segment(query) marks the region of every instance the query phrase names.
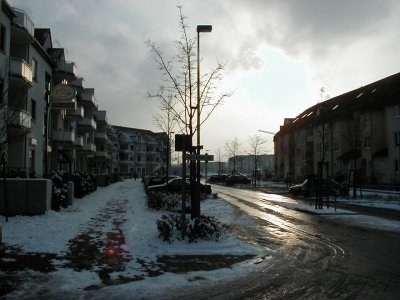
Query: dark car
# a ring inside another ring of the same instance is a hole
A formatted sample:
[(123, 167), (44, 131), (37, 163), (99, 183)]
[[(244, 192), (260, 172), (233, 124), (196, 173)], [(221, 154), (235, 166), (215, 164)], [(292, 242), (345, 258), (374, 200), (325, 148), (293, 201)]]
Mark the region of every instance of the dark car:
[(231, 175), (227, 177), (225, 181), (227, 185), (242, 184), (247, 184), (251, 183), (251, 180), (246, 176), (242, 174), (234, 174), (236, 175)]
[(219, 175), (211, 175), (207, 180), (207, 182), (212, 183), (225, 183), (226, 179), (229, 176), (221, 174)]
[(308, 193), (308, 188), (307, 184), (309, 184), (309, 180), (307, 178), (303, 183), (290, 186), (289, 188), (289, 192), (294, 195), (299, 195), (305, 193), (303, 192)]
[(294, 195), (298, 195), (311, 196), (315, 195), (318, 191), (322, 196), (343, 196), (348, 194), (348, 188), (343, 184), (339, 183), (332, 179), (320, 181), (314, 178), (307, 178), (303, 183), (291, 186), (289, 189), (289, 192)]
[[(149, 186), (147, 189), (148, 192), (153, 191), (157, 191), (171, 193), (175, 193), (182, 192), (183, 186), (183, 179), (181, 178), (173, 178), (168, 181), (168, 184), (164, 182), (163, 184)], [(207, 184), (205, 185), (200, 183), (200, 192), (203, 193), (207, 194), (211, 194), (212, 190), (211, 191), (211, 186)], [(186, 183), (186, 189), (189, 193), (190, 189), (190, 184), (187, 180)]]
[[(168, 177), (162, 175), (160, 176), (153, 176), (149, 178), (145, 184), (146, 188), (150, 186), (157, 185), (159, 185), (165, 183), (167, 178)], [(174, 178), (179, 178), (179, 176), (173, 175), (169, 175), (168, 178), (168, 180), (170, 180)]]

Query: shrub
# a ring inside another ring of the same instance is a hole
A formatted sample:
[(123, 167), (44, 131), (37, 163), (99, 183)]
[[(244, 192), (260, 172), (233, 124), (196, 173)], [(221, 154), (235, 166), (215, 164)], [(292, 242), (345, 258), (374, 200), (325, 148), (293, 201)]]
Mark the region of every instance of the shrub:
[[(150, 209), (159, 210), (164, 210), (172, 212), (181, 212), (182, 202), (182, 198), (181, 194), (177, 193), (150, 192), (149, 192), (147, 196), (147, 204)], [(187, 197), (186, 202), (186, 212), (190, 212), (190, 199), (191, 198)]]
[(71, 179), (74, 183), (74, 196), (78, 198), (81, 198), (89, 194), (97, 189), (95, 179), (93, 175), (85, 174), (81, 172), (77, 172), (71, 176)]
[(160, 220), (156, 221), (159, 233), (159, 237), (168, 242), (172, 244), (174, 237), (178, 239), (182, 239), (182, 229), (184, 229), (185, 235), (190, 243), (195, 242), (199, 239), (208, 240), (219, 240), (223, 235), (225, 231), (225, 227), (214, 217), (210, 216), (204, 216), (202, 215), (198, 218), (193, 219), (195, 220), (190, 220), (186, 217), (183, 223), (181, 215), (173, 214), (168, 215), (163, 215)]
[(61, 206), (62, 207), (65, 207), (64, 208), (68, 206), (68, 191), (67, 178), (67, 174), (59, 171), (60, 172), (53, 172), (50, 174), (50, 178), (52, 181), (52, 209), (55, 210), (59, 210)]

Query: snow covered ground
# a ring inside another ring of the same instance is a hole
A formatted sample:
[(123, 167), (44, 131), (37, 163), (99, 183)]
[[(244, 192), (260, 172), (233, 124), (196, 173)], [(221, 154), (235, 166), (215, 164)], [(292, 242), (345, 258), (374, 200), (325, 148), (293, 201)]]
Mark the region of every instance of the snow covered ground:
[[(3, 241), (7, 246), (14, 245), (19, 247), (26, 252), (53, 253), (59, 255), (68, 251), (68, 241), (80, 234), (87, 226), (101, 209), (110, 205), (119, 205), (118, 201), (126, 200), (126, 208), (125, 221), (122, 226), (126, 242), (125, 249), (136, 258), (146, 261), (155, 261), (159, 255), (175, 255), (216, 254), (245, 255), (249, 254), (259, 256), (264, 255), (270, 250), (244, 243), (228, 232), (223, 240), (217, 241), (201, 241), (194, 243), (176, 240), (170, 244), (159, 239), (155, 221), (165, 212), (149, 210), (146, 205), (146, 196), (141, 182), (132, 179), (116, 183), (107, 187), (100, 188), (95, 192), (81, 199), (75, 199), (73, 205), (59, 212), (49, 211), (45, 215), (31, 217), (21, 216), (11, 217), (7, 223), (4, 217), (0, 216), (0, 222), (2, 226)], [(169, 273), (154, 277), (147, 277), (143, 280), (112, 286), (107, 286), (101, 289), (101, 294), (97, 291), (82, 291), (87, 286), (99, 284), (100, 280), (96, 271), (84, 271), (78, 272), (68, 268), (60, 268), (48, 275), (50, 279), (47, 284), (56, 288), (60, 294), (65, 292), (72, 298), (77, 298), (94, 296), (98, 299), (106, 299), (118, 295), (122, 297), (135, 295), (135, 298), (152, 298), (158, 295), (168, 294), (175, 289), (186, 287), (217, 283), (219, 281), (239, 276), (244, 276), (249, 272), (255, 272), (257, 257), (253, 260), (249, 260), (237, 264), (232, 268), (225, 268), (212, 271), (202, 271), (177, 274)], [(345, 222), (380, 228), (400, 232), (400, 220), (387, 220), (382, 218), (359, 215), (345, 210), (326, 209), (317, 211), (325, 218), (339, 218)], [(202, 203), (202, 214), (214, 216), (224, 224), (240, 223), (245, 224), (253, 224), (254, 220), (245, 215), (238, 215), (234, 213), (234, 208), (220, 199), (211, 198)], [(400, 210), (400, 199), (376, 196), (376, 202), (371, 195), (367, 203), (383, 207), (387, 205), (391, 208)], [(136, 260), (131, 260), (123, 272), (112, 276), (122, 275), (143, 274)], [(285, 207), (293, 209), (308, 210), (315, 213), (315, 209), (307, 203), (280, 203)], [(23, 286), (20, 291), (15, 291), (9, 295), (9, 299), (16, 299), (28, 290), (34, 290), (39, 288), (31, 286)], [(102, 231), (112, 230), (115, 224), (104, 222)], [(338, 201), (347, 201), (345, 198)], [(194, 277), (202, 280), (193, 280)]]

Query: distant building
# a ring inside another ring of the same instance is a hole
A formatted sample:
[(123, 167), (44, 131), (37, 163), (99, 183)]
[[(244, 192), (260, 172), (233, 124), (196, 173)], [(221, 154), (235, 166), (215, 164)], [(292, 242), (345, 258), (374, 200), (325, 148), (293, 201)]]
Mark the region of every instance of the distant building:
[(155, 133), (149, 130), (138, 129), (119, 126), (113, 126), (118, 137), (119, 145), (119, 160), (120, 172), (121, 174), (130, 176), (135, 174), (140, 177), (142, 177), (150, 174), (155, 170), (161, 167), (165, 168), (167, 160), (167, 144), (168, 138), (166, 133)]
[(400, 72), (393, 75), (310, 107), (292, 119), (286, 119), (280, 130), (274, 137), (274, 144), (276, 160), (275, 171), (278, 177), (282, 179), (292, 177), (296, 181), (301, 181), (307, 176), (317, 174), (318, 162), (323, 161), (328, 167), (328, 174), (332, 177), (338, 176), (346, 178), (352, 178), (352, 174), (356, 172), (360, 181), (369, 184), (400, 184), (400, 178), (399, 168), (400, 150)]
[(256, 157), (253, 155), (239, 155), (235, 157), (228, 158), (228, 173), (233, 173), (233, 172), (246, 174), (251, 176), (256, 168), (262, 177), (268, 176), (267, 177), (271, 176), (274, 171), (274, 154), (265, 154), (263, 155), (257, 155)]

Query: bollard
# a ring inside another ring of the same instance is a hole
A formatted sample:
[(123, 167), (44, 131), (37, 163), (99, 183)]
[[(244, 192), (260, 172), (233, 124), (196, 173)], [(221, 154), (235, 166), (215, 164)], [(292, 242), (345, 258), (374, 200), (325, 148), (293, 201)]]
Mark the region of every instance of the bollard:
[(68, 205), (72, 205), (73, 204), (74, 194), (74, 182), (72, 181), (68, 181), (67, 186), (68, 184)]

